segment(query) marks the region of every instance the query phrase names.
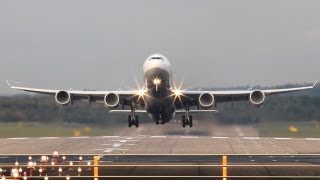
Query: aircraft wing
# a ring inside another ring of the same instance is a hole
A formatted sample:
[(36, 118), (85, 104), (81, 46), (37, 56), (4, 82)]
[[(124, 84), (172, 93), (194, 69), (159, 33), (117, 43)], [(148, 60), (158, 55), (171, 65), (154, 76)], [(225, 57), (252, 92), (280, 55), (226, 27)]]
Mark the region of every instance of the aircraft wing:
[[(72, 101), (76, 100), (93, 102), (103, 103), (105, 95), (110, 93), (114, 93), (118, 95), (121, 102), (125, 105), (131, 105), (131, 101), (132, 102), (140, 103), (140, 105), (144, 105), (143, 104), (142, 98), (139, 98), (139, 92), (138, 90), (124, 91), (101, 91), (81, 90), (63, 90), (64, 91), (68, 92), (72, 98)], [(10, 88), (23, 91), (49, 95), (55, 95), (62, 90), (58, 90), (46, 89), (42, 89), (25, 87), (11, 86), (11, 85), (7, 80), (7, 84), (8, 84)]]
[[(183, 94), (180, 98), (180, 103), (177, 103), (179, 108), (179, 105), (188, 103), (190, 105), (197, 105), (199, 98), (201, 94), (206, 93), (211, 94), (214, 98), (215, 103), (227, 102), (238, 101), (244, 101), (249, 100), (250, 96), (252, 93), (257, 91), (262, 92), (265, 96), (277, 94), (286, 93), (304, 90), (310, 89), (314, 88), (318, 81), (317, 81), (311, 85), (293, 88), (274, 89), (258, 90), (236, 90), (208, 91), (199, 90), (197, 91), (190, 91), (186, 90), (181, 92)], [(180, 108), (184, 108), (182, 107), (180, 106)]]

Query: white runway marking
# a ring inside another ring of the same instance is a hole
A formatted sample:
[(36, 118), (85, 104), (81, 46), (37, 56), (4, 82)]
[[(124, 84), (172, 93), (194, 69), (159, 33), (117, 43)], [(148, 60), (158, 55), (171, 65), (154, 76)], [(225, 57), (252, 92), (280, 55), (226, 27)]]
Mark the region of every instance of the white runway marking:
[(78, 137), (68, 137), (70, 138), (77, 139), (81, 139), (90, 138), (87, 136), (80, 136)]
[(166, 138), (168, 136), (151, 136), (151, 138)]
[(121, 143), (126, 143), (128, 141), (126, 140), (120, 140)]
[(243, 139), (250, 139), (251, 140), (260, 139), (260, 137), (243, 137)]
[(121, 136), (119, 136), (102, 136), (102, 138), (117, 138)]
[(214, 139), (228, 139), (230, 137), (211, 137)]
[(120, 144), (116, 143), (118, 144), (113, 144), (113, 147), (120, 147), (122, 145)]
[(90, 149), (93, 151), (103, 151), (105, 149)]
[(104, 145), (113, 145), (111, 144), (101, 144)]
[(116, 149), (114, 150), (123, 151), (127, 151), (129, 149)]
[(303, 138), (306, 140), (320, 140), (320, 138)]
[(273, 138), (276, 140), (291, 140), (291, 138)]
[(111, 152), (115, 149), (111, 148), (107, 148), (104, 152), (110, 153)]
[(41, 137), (38, 139), (57, 139), (59, 137)]
[(179, 138), (198, 138), (198, 136), (182, 136)]
[(23, 137), (19, 138), (9, 138), (7, 139), (14, 140), (24, 140), (29, 138)]

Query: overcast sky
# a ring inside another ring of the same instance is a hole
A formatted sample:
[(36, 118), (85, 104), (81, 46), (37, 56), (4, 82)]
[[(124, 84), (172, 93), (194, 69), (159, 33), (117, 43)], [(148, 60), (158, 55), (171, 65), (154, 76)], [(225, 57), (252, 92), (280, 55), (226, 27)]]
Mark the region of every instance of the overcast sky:
[[(150, 54), (157, 53), (164, 54), (170, 61), (173, 67), (174, 77), (178, 83), (184, 79), (185, 87), (224, 87), (246, 85), (261, 85), (266, 86), (302, 82), (306, 82), (320, 78), (319, 70), (320, 60), (320, 1), (316, 0), (301, 1), (287, 0), (253, 0), (249, 1), (239, 0), (230, 1), (226, 0), (215, 1), (211, 0), (105, 0), (98, 1), (62, 0), (35, 1), (31, 0), (25, 1), (0, 0), (0, 80), (8, 79), (18, 81), (20, 85), (43, 88), (66, 89), (70, 88), (79, 89), (95, 89), (99, 90), (124, 89), (135, 86), (135, 77), (142, 85), (142, 66), (144, 61)], [(7, 94), (11, 92), (1, 81), (0, 94)]]

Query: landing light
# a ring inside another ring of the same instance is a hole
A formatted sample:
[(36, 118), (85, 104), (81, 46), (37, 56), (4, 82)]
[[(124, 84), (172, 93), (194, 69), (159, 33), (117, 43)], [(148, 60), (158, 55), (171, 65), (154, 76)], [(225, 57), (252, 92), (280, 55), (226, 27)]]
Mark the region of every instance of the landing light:
[(174, 89), (174, 94), (177, 98), (178, 97), (182, 95), (182, 91), (180, 89), (176, 89), (175, 91)]
[(160, 85), (161, 84), (161, 80), (159, 78), (155, 78), (153, 81), (154, 85)]
[(143, 97), (145, 95), (146, 91), (145, 89), (139, 89), (138, 92), (139, 97)]

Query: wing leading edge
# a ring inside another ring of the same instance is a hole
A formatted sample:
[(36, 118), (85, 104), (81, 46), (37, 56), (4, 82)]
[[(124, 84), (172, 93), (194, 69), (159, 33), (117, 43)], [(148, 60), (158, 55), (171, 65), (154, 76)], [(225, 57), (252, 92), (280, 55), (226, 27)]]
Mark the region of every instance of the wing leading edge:
[(293, 88), (274, 89), (258, 90), (234, 90), (228, 91), (230, 90), (214, 91), (190, 91), (186, 90), (181, 92), (182, 95), (181, 100), (183, 104), (188, 103), (191, 105), (193, 105), (197, 104), (198, 99), (200, 95), (204, 93), (208, 93), (214, 96), (215, 102), (216, 103), (227, 102), (236, 101), (240, 101), (249, 100), (250, 96), (253, 92), (258, 91), (262, 92), (265, 96), (277, 94), (287, 93), (292, 92), (310, 89), (314, 88), (318, 82), (318, 80), (311, 85)]
[[(110, 93), (114, 93), (117, 94), (122, 101), (126, 101), (130, 102), (135, 101), (138, 103), (139, 99), (137, 96), (138, 96), (139, 91), (134, 90), (130, 91), (97, 91), (77, 90), (64, 90), (67, 92), (72, 96), (73, 100), (88, 101), (95, 102), (103, 102), (104, 96)], [(10, 88), (23, 91), (49, 95), (55, 95), (62, 90), (41, 89), (35, 88), (13, 86), (12, 86), (8, 80), (7, 83), (8, 84)], [(126, 103), (129, 104), (131, 103)]]

